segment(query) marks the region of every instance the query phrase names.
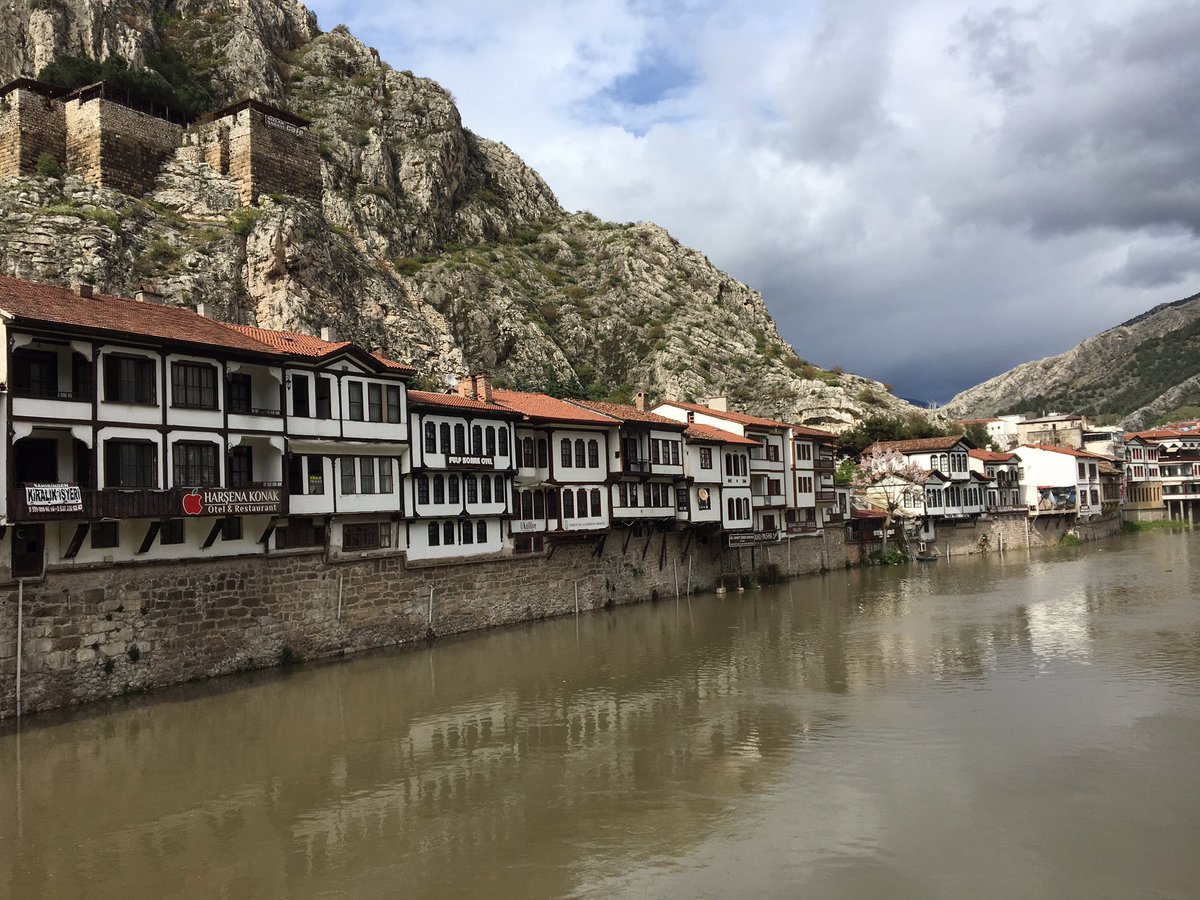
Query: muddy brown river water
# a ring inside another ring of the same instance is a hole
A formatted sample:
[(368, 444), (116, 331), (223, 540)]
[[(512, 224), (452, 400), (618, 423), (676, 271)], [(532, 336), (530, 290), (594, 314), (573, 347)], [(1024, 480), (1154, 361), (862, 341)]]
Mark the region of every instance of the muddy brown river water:
[(0, 730), (0, 897), (139, 897), (267, 898), (417, 897), (1200, 898), (1200, 534), (1129, 536), (1081, 548), (946, 561), (901, 569), (840, 571), (742, 595), (696, 597), (554, 620), (397, 651), (190, 686), (69, 714), (46, 714)]

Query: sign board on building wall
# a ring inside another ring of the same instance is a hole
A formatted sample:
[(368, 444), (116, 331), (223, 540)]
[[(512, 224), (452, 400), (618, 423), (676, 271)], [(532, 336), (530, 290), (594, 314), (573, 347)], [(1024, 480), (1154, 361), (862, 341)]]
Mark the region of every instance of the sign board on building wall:
[(476, 468), (485, 468), (489, 469), (494, 468), (494, 457), (488, 456), (456, 455), (451, 455), (447, 457), (447, 465), (453, 467)]
[(271, 127), (287, 131), (295, 135), (302, 135), (305, 129), (292, 123), (287, 122), (277, 117), (265, 113), (264, 118), (265, 123)]
[(778, 529), (763, 531), (735, 533), (728, 534), (728, 546), (735, 547), (752, 546), (779, 542), (781, 535)]
[(545, 523), (540, 520), (510, 520), (510, 533), (516, 534), (521, 533), (532, 533), (544, 531), (546, 527)]
[(78, 485), (65, 483), (44, 484), (30, 484), (25, 486), (25, 494), (26, 506), (30, 514), (45, 513), (66, 513), (83, 511), (82, 493)]
[(183, 494), (181, 500), (182, 512), (190, 516), (219, 516), (264, 514), (277, 515), (282, 512), (282, 489), (277, 487), (222, 489), (196, 489)]

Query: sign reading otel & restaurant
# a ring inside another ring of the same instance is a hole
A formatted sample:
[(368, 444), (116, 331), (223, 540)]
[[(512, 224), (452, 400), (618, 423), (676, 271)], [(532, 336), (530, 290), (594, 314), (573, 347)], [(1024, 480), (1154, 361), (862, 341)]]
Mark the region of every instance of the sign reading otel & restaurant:
[(25, 489), (26, 508), (31, 516), (40, 513), (70, 513), (83, 511), (82, 494), (79, 485), (64, 483), (53, 484), (26, 484)]
[(211, 489), (196, 489), (184, 494), (181, 501), (182, 511), (189, 516), (221, 516), (267, 514), (277, 514), (282, 511), (282, 488), (272, 487), (261, 488)]

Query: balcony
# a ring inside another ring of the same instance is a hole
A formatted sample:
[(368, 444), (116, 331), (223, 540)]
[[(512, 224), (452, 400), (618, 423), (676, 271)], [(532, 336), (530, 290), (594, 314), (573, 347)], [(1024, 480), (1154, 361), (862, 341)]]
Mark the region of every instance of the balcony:
[(167, 519), (187, 516), (270, 515), (285, 514), (288, 499), (280, 483), (260, 483), (230, 488), (167, 489), (90, 489), (68, 484), (26, 484), (11, 490), (9, 496), (10, 517), (15, 521), (31, 521), (117, 519)]
[(238, 405), (231, 405), (229, 411), (231, 415), (244, 415), (258, 417), (270, 417), (277, 418), (282, 417), (282, 411), (278, 409)]
[(815, 493), (815, 503), (836, 503), (836, 491), (832, 490), (817, 490)]
[(845, 522), (845, 515), (840, 512), (831, 512), (826, 517), (826, 524), (841, 524)]
[(622, 471), (628, 474), (649, 474), (652, 469), (652, 465), (649, 459), (627, 458), (623, 460)]
[(762, 508), (781, 507), (786, 503), (782, 494), (752, 494), (752, 504), (753, 508)]
[(832, 457), (816, 457), (813, 462), (814, 471), (819, 473), (834, 474), (836, 470), (836, 466)]

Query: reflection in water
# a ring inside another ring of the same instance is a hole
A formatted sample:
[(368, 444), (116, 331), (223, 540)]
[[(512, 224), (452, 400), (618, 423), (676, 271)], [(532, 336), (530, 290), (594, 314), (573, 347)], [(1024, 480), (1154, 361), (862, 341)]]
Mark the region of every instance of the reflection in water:
[(335, 897), (488, 894), (498, 896), (940, 896), (1185, 895), (1200, 874), (1191, 844), (1200, 824), (1200, 614), (1189, 590), (1200, 564), (1191, 536), (1155, 535), (1079, 550), (961, 560), (899, 571), (854, 570), (740, 596), (696, 598), (536, 624), (408, 651), (185, 689), (77, 716), (43, 717), (0, 736), (1, 853), (0, 896), (142, 895)]

